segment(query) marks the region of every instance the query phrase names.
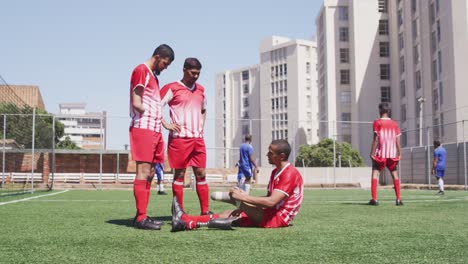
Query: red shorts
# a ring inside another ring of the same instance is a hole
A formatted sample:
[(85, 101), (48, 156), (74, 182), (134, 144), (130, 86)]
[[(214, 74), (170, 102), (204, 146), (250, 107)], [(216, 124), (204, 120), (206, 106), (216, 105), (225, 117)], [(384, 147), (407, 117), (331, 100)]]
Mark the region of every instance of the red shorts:
[(158, 132), (152, 131), (147, 129), (143, 129), (131, 127), (129, 132), (130, 140), (130, 144), (132, 159), (136, 161), (142, 162), (155, 163), (160, 163), (164, 162), (164, 144), (162, 134)]
[(170, 166), (175, 169), (182, 169), (186, 168), (190, 166), (202, 168), (206, 168), (206, 148), (205, 143), (203, 138), (173, 138), (169, 137), (168, 146), (168, 155)]
[(281, 218), (280, 217), (276, 215), (276, 210), (266, 209), (264, 209), (264, 214), (262, 219), (260, 223), (256, 224), (250, 219), (246, 213), (242, 212), (240, 216), (241, 217), (240, 226), (243, 227), (253, 227), (270, 228), (274, 228), (287, 227), (289, 224), (283, 222)]
[(372, 163), (373, 170), (377, 170), (381, 171), (386, 167), (391, 171), (395, 171), (399, 162), (399, 158), (386, 158), (374, 157)]

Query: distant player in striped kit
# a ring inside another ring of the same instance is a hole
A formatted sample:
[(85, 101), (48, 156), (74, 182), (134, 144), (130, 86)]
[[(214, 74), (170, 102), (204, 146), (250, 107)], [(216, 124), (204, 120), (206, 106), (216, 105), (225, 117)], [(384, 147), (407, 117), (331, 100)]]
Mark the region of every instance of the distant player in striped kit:
[(171, 124), (163, 120), (163, 126), (170, 131), (168, 142), (168, 158), (171, 167), (175, 169), (174, 178), (172, 186), (173, 195), (177, 197), (181, 207), (183, 207), (184, 181), (185, 172), (187, 167), (191, 166), (194, 172), (196, 181), (196, 189), (200, 203), (201, 215), (212, 214), (209, 210), (209, 190), (206, 178), (206, 148), (203, 134), (206, 117), (206, 99), (204, 87), (196, 82), (200, 75), (202, 66), (199, 60), (195, 58), (187, 58), (184, 63), (182, 80), (165, 85), (161, 91), (161, 96), (163, 105), (168, 104), (170, 111)]
[(130, 113), (131, 121), (129, 133), (132, 159), (136, 161), (136, 175), (133, 188), (137, 212), (134, 223), (136, 228), (159, 230), (162, 222), (154, 220), (147, 216), (147, 210), (150, 194), (151, 185), (154, 175), (152, 170), (153, 164), (164, 162), (164, 144), (161, 132), (162, 129), (161, 124), (162, 114), (159, 82), (156, 76), (168, 67), (174, 59), (174, 52), (170, 46), (163, 44), (156, 48), (152, 56), (144, 63), (137, 66), (133, 71), (130, 83)]
[(396, 205), (399, 206), (403, 205), (400, 195), (400, 181), (398, 175), (397, 166), (401, 156), (400, 136), (401, 134), (398, 124), (389, 117), (391, 109), (389, 104), (385, 102), (379, 104), (379, 108), (380, 118), (373, 122), (373, 128), (374, 134), (370, 156), (372, 160), (372, 171), (371, 190), (372, 198), (368, 203), (375, 206), (379, 205), (377, 198), (377, 193), (378, 181), (380, 173), (386, 166), (391, 173), (393, 179), (396, 198)]
[(196, 229), (205, 226), (209, 228), (228, 229), (232, 229), (232, 226), (270, 228), (275, 228), (288, 227), (293, 219), (298, 214), (303, 198), (303, 179), (299, 171), (287, 161), (291, 151), (289, 143), (285, 140), (273, 140), (269, 146), (267, 155), (269, 163), (275, 166), (271, 174), (267, 190), (266, 196), (259, 197), (251, 196), (237, 187), (231, 189), (230, 192), (214, 192), (216, 200), (227, 202), (238, 206), (238, 209), (225, 211), (219, 214), (196, 216), (186, 214), (180, 207), (176, 197), (173, 198), (172, 232)]

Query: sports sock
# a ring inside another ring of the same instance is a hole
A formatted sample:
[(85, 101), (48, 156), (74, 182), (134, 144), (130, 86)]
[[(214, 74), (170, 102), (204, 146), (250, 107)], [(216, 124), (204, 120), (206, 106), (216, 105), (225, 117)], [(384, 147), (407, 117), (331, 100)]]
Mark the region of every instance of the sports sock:
[(371, 181), (371, 192), (372, 198), (373, 200), (377, 200), (377, 195), (378, 179), (376, 178), (372, 178)]
[(247, 184), (247, 183), (243, 186), (245, 186), (244, 190), (248, 195), (250, 192), (251, 188), (251, 184)]
[(177, 196), (177, 202), (178, 200), (181, 209), (183, 210), (183, 206), (184, 186), (184, 179), (182, 178), (175, 178), (174, 182), (173, 180), (172, 188), (173, 194), (176, 198)]
[(186, 223), (187, 227), (187, 229), (194, 229), (197, 227), (197, 223), (205, 223), (210, 221), (210, 219), (215, 218), (219, 218), (219, 214), (206, 215), (196, 216), (185, 214), (184, 213), (181, 217), (182, 220)]
[(439, 190), (443, 192), (444, 190), (444, 183), (443, 178), (439, 178), (438, 181), (439, 186)]
[(208, 184), (205, 177), (201, 178), (196, 177), (196, 190), (199, 200), (200, 205), (201, 213), (204, 213), (209, 211), (209, 189)]
[(400, 181), (399, 179), (395, 179), (393, 180), (394, 184), (395, 193), (396, 195), (396, 199), (398, 200), (402, 199), (400, 197)]
[(147, 194), (146, 185), (147, 181), (145, 180), (139, 180), (135, 179), (133, 188), (136, 206), (137, 212), (137, 216), (136, 220), (139, 221), (143, 220), (147, 217), (146, 213), (147, 203)]

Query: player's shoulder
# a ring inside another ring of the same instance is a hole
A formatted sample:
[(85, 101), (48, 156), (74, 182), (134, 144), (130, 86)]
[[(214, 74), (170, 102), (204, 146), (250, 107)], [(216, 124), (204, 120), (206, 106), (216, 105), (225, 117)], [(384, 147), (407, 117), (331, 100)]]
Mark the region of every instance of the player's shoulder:
[(165, 84), (162, 89), (175, 89), (179, 87), (181, 85), (177, 82), (170, 82), (172, 83)]
[(133, 71), (136, 72), (144, 71), (148, 71), (148, 69), (146, 65), (144, 64), (140, 64), (136, 66)]
[(205, 89), (201, 84), (197, 83), (195, 83), (196, 87), (196, 89), (201, 90), (199, 91), (204, 92), (205, 90)]

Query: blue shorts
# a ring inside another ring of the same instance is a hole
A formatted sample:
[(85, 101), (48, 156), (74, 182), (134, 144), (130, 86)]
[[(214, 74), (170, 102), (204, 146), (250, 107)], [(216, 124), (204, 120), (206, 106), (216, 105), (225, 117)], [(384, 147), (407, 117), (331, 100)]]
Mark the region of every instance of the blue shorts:
[(240, 180), (242, 178), (247, 177), (251, 177), (253, 176), (252, 169), (249, 167), (239, 167), (238, 176), (238, 180)]
[(440, 178), (444, 177), (445, 173), (445, 169), (437, 169), (436, 167), (435, 175), (436, 177), (440, 177)]

